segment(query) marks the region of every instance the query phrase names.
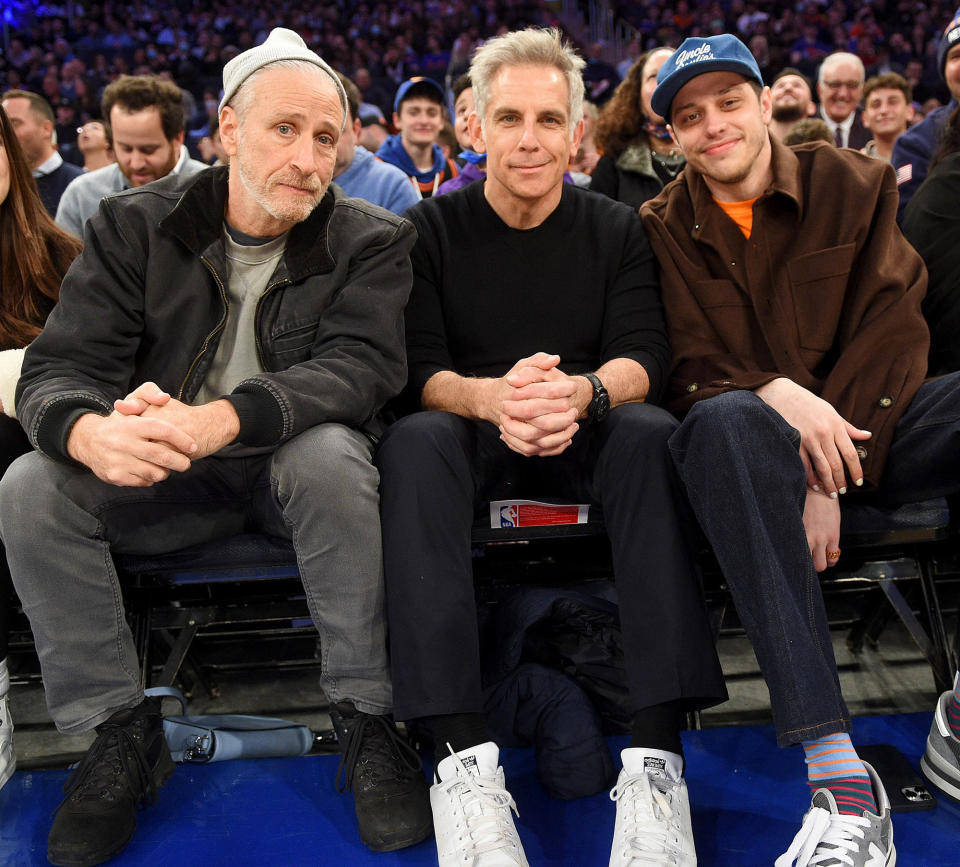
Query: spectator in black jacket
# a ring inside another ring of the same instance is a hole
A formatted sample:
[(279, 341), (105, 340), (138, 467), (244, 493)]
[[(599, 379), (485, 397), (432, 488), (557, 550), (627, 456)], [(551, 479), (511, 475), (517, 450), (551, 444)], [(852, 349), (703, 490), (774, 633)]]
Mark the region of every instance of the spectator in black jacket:
[(928, 176), (907, 205), (902, 226), (904, 234), (922, 256), (927, 267), (929, 278), (927, 293), (923, 302), (923, 311), (932, 332), (928, 374), (932, 375), (960, 370), (960, 209), (956, 206), (960, 199), (960, 108), (954, 108), (944, 129), (941, 146)]

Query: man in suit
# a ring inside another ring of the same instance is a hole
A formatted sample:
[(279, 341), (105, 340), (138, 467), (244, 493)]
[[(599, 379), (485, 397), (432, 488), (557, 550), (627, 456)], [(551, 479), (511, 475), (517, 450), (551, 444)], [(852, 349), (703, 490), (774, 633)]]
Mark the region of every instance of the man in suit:
[(871, 138), (870, 131), (863, 126), (859, 105), (863, 94), (865, 71), (863, 63), (856, 55), (844, 52), (837, 52), (824, 59), (818, 74), (817, 92), (821, 103), (821, 116), (828, 126), (837, 146), (858, 149), (864, 148)]

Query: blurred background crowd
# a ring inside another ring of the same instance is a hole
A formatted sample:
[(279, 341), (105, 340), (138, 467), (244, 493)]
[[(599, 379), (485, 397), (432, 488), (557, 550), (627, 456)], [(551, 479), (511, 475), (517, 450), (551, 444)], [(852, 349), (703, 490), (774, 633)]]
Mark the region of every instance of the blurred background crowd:
[[(70, 162), (84, 164), (77, 147), (78, 130), (89, 120), (99, 120), (102, 89), (122, 74), (159, 74), (183, 88), (187, 104), (187, 143), (194, 155), (216, 116), (223, 65), (239, 52), (262, 41), (274, 26), (287, 26), (299, 32), (326, 60), (357, 82), (363, 103), (377, 106), (389, 123), (396, 86), (414, 75), (425, 75), (448, 87), (467, 67), (475, 45), (492, 35), (525, 25), (558, 23), (564, 9), (549, 0), (397, 0), (391, 3), (295, 0), (274, 4), (180, 0), (123, 3), (97, 2), (63, 5), (10, 0), (3, 4), (0, 92), (23, 88), (43, 95), (54, 108), (60, 153)], [(677, 46), (686, 36), (734, 32), (750, 45), (768, 82), (784, 67), (794, 67), (813, 79), (823, 58), (833, 51), (849, 51), (862, 58), (868, 76), (894, 71), (911, 83), (917, 118), (950, 98), (937, 66), (937, 47), (954, 2), (917, 3), (912, 0), (755, 2), (751, 0), (630, 0), (613, 5), (610, 10), (634, 37), (617, 57), (611, 46), (584, 43), (593, 102), (603, 105), (636, 58), (651, 46)]]

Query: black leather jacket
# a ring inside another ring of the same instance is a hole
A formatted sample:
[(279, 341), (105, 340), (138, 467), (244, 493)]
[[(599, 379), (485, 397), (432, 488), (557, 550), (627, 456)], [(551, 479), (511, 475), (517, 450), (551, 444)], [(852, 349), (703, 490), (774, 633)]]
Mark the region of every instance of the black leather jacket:
[[(17, 391), (18, 414), (35, 447), (47, 456), (69, 462), (65, 443), (73, 422), (85, 412), (110, 413), (113, 401), (149, 380), (184, 402), (191, 403), (206, 376), (227, 319), (226, 270), (223, 227), (228, 181), (227, 168), (213, 168), (187, 179), (170, 176), (158, 182), (105, 198), (85, 228), (85, 249), (65, 276), (59, 301), (42, 333), (28, 349)], [(321, 422), (338, 422), (376, 433), (380, 407), (403, 387), (406, 378), (403, 315), (412, 280), (409, 252), (417, 234), (409, 222), (362, 200), (348, 198), (333, 184), (309, 218), (291, 229), (285, 252), (257, 306), (256, 345), (265, 373), (243, 380), (228, 397), (240, 417), (239, 443), (257, 446), (275, 445)]]

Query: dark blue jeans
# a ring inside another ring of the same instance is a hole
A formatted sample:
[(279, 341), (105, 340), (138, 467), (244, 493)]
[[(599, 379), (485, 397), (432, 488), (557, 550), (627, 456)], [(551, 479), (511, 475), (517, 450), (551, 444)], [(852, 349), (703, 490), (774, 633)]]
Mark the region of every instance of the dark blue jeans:
[[(798, 452), (800, 434), (752, 392), (731, 392), (696, 403), (670, 441), (670, 450), (696, 516), (714, 551), (769, 688), (778, 741), (783, 746), (850, 729), (849, 715), (841, 694), (821, 590), (807, 545), (802, 519), (806, 490), (805, 474)], [(899, 422), (875, 502), (895, 505), (960, 492), (960, 374), (951, 374), (923, 384)]]
[(506, 497), (563, 497), (601, 505), (611, 545), (624, 641), (625, 666), (634, 711), (676, 699), (690, 709), (708, 706), (727, 697), (681, 517), (683, 505), (666, 444), (677, 423), (665, 410), (641, 403), (618, 406), (600, 425), (586, 425), (561, 456), (526, 459), (505, 447), (495, 426), (444, 412), (418, 412), (390, 426), (374, 458), (380, 470), (385, 575), (395, 709), (397, 719), (482, 711), (481, 666), (471, 559), (471, 530), (477, 503)]

